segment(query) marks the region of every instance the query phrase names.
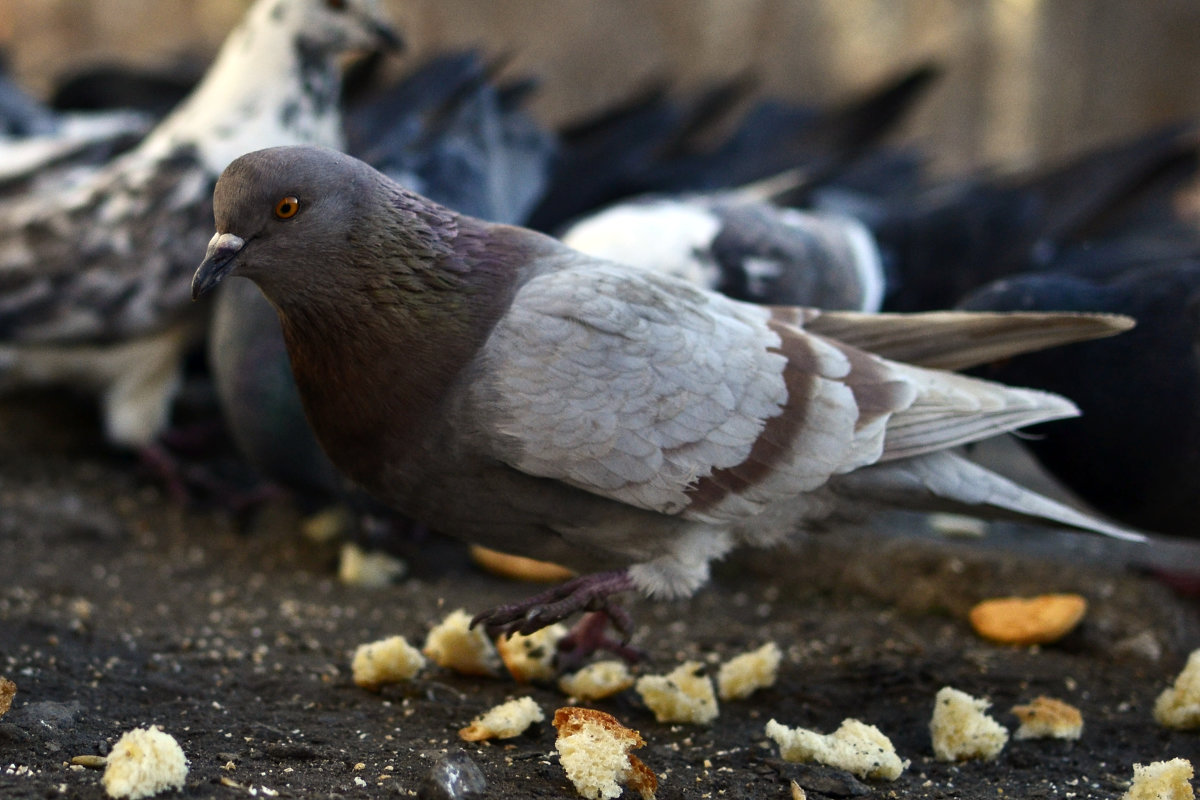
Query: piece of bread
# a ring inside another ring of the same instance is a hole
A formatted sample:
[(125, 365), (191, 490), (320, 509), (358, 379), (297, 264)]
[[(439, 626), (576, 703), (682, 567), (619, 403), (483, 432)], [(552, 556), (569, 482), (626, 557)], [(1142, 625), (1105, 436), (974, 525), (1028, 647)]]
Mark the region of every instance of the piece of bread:
[(1017, 716), (1021, 724), (1014, 734), (1014, 739), (1054, 738), (1076, 740), (1081, 737), (1083, 726), (1082, 714), (1078, 709), (1062, 701), (1045, 696), (1038, 696), (1027, 704), (1012, 707), (1012, 713)]
[(531, 697), (521, 697), (496, 706), (474, 719), (469, 726), (462, 728), (459, 732), (459, 737), (467, 741), (476, 741), (495, 738), (499, 739), (516, 737), (521, 734), (533, 724), (544, 720), (544, 713)]
[(1147, 765), (1135, 764), (1133, 780), (1129, 788), (1122, 796), (1121, 800), (1193, 800), (1194, 794), (1190, 781), (1193, 776), (1193, 766), (1186, 758), (1176, 758), (1169, 761), (1154, 762)]
[(999, 644), (1030, 645), (1054, 642), (1066, 635), (1081, 621), (1087, 611), (1087, 600), (1078, 594), (1048, 594), (1030, 598), (1009, 597), (986, 600), (972, 608), (969, 615), (971, 623), (978, 634)]
[(635, 688), (648, 708), (654, 713), (658, 722), (702, 724), (710, 722), (718, 716), (719, 712), (716, 696), (711, 678), (702, 673), (704, 665), (696, 661), (687, 661), (666, 675), (645, 675), (636, 681)]
[(489, 676), (498, 674), (501, 663), (494, 645), (482, 629), (470, 627), (471, 618), (464, 609), (457, 609), (430, 631), (422, 648), (424, 655), (440, 666), (463, 674)]
[(1008, 739), (1008, 730), (985, 712), (991, 703), (950, 687), (944, 687), (937, 693), (930, 728), (934, 753), (939, 760), (950, 761), (973, 759), (993, 759), (1001, 752)]
[(629, 751), (644, 746), (645, 742), (639, 733), (622, 725), (613, 716), (597, 710), (579, 707), (565, 707), (557, 710), (553, 722), (558, 734), (555, 745), (562, 767), (578, 793), (589, 800), (618, 798), (621, 794), (623, 783), (638, 792), (644, 800), (654, 800), (657, 787), (657, 775)]
[(1184, 668), (1174, 681), (1173, 686), (1164, 690), (1156, 700), (1153, 711), (1154, 718), (1160, 724), (1167, 727), (1185, 729), (1200, 727), (1200, 648), (1190, 654)]
[(382, 551), (367, 551), (356, 544), (347, 542), (343, 545), (340, 551), (338, 574), (339, 581), (345, 585), (369, 589), (382, 588), (395, 583), (407, 573), (407, 564), (403, 560)]
[(773, 642), (768, 642), (757, 649), (734, 657), (720, 666), (717, 676), (718, 696), (722, 701), (743, 699), (759, 689), (772, 686), (776, 680), (778, 667), (782, 657), (779, 647)]
[(148, 729), (135, 729), (125, 732), (114, 745), (108, 756), (102, 782), (108, 796), (133, 800), (152, 796), (161, 792), (183, 787), (188, 773), (189, 763), (177, 741), (156, 726)]
[(517, 633), (500, 637), (496, 643), (496, 648), (505, 667), (515, 680), (522, 684), (534, 681), (551, 681), (558, 674), (554, 664), (558, 641), (567, 635), (568, 629), (562, 624), (553, 624), (528, 635)]
[(562, 676), (558, 683), (559, 689), (568, 696), (579, 700), (592, 701), (609, 697), (633, 686), (634, 679), (625, 662), (613, 659), (594, 662), (587, 665), (574, 673)]
[(361, 645), (356, 649), (352, 661), (353, 683), (363, 688), (375, 691), (384, 685), (402, 682), (412, 679), (425, 667), (426, 661), (421, 652), (407, 642), (406, 638), (397, 635), (378, 641)]
[(899, 757), (892, 743), (878, 728), (855, 719), (846, 719), (835, 732), (825, 735), (804, 728), (789, 728), (772, 719), (766, 724), (765, 733), (779, 745), (781, 758), (790, 762), (815, 762), (845, 770), (861, 778), (891, 780), (896, 780), (909, 765), (911, 761)]
[(12, 681), (4, 677), (0, 677), (0, 717), (3, 717), (10, 709), (17, 690), (17, 685)]
[(540, 583), (557, 583), (573, 578), (577, 574), (568, 568), (553, 563), (505, 553), (478, 545), (471, 545), (469, 549), (470, 556), (475, 563), (490, 573), (515, 580)]

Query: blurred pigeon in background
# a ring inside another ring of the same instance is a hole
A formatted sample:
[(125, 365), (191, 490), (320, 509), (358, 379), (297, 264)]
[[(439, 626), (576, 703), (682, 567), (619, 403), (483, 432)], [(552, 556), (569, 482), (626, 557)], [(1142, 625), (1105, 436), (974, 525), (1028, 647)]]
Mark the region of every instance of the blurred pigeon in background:
[[(491, 630), (534, 630), (580, 610), (605, 608), (609, 594), (632, 589), (660, 597), (688, 596), (707, 580), (710, 561), (740, 544), (768, 546), (820, 521), (876, 505), (967, 509), (1042, 518), (1119, 537), (1141, 538), (1022, 488), (956, 455), (953, 447), (1077, 412), (1067, 399), (890, 360), (916, 346), (930, 363), (975, 364), (990, 321), (1007, 331), (1015, 318), (949, 313), (903, 317), (744, 304), (671, 278), (585, 256), (530, 230), (467, 218), (406, 190), (360, 161), (327, 148), (283, 147), (247, 154), (227, 167), (214, 193), (216, 232), (192, 283), (197, 298), (234, 272), (255, 280), (279, 313), (298, 386), (317, 436), (335, 464), (380, 499), (441, 531), (505, 551), (556, 561), (587, 573), (554, 593), (480, 617)], [(1130, 324), (1123, 317), (1077, 315), (1023, 320), (1057, 337), (1088, 338), (1116, 333)], [(869, 340), (887, 345), (878, 357), (858, 347)]]
[(1190, 537), (1200, 536), (1200, 338), (1200, 238), (1194, 230), (1181, 237), (1129, 236), (1088, 244), (1063, 253), (1044, 271), (1011, 276), (979, 289), (962, 299), (962, 308), (1009, 311), (1078, 310), (1119, 312), (1137, 319), (1137, 328), (1102, 347), (1086, 343), (1006, 360), (980, 369), (981, 376), (1070, 394), (1084, 412), (1080, 419), (1034, 427), (1022, 442), (1050, 472), (1089, 504), (1121, 521), (1151, 531)]
[(203, 337), (204, 309), (189, 303), (188, 286), (195, 248), (203, 245), (210, 222), (212, 187), (221, 170), (237, 155), (265, 145), (287, 143), (341, 144), (338, 56), (346, 51), (394, 45), (397, 40), (371, 0), (297, 0), (287, 3), (259, 0), (224, 44), (214, 64), (189, 98), (132, 150), (83, 176), (75, 174), (58, 186), (39, 184), (28, 192), (0, 200), (0, 388), (59, 382), (100, 395), (107, 437), (116, 444), (154, 455), (155, 438), (165, 427), (180, 378), (180, 361), (184, 350)]

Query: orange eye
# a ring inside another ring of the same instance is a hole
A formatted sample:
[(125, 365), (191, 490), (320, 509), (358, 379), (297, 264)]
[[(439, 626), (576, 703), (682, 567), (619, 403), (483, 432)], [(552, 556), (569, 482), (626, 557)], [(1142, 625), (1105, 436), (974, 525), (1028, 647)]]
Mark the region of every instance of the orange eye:
[(280, 199), (277, 203), (274, 210), (276, 216), (281, 219), (287, 219), (292, 217), (299, 211), (299, 199), (294, 196), (287, 196)]

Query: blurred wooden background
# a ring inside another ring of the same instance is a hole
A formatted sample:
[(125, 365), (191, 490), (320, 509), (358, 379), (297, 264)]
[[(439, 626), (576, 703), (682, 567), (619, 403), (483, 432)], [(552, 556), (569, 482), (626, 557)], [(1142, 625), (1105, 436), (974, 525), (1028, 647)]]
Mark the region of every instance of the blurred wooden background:
[[(1173, 119), (1195, 116), (1200, 112), (1200, 2), (1191, 0), (384, 0), (410, 44), (401, 66), (451, 46), (481, 45), (490, 53), (511, 55), (511, 72), (538, 75), (544, 83), (533, 109), (549, 123), (572, 119), (611, 102), (657, 76), (671, 76), (685, 89), (719, 78), (750, 72), (761, 79), (761, 93), (801, 100), (833, 99), (920, 60), (933, 58), (947, 66), (947, 75), (908, 126), (906, 137), (929, 149), (945, 171), (992, 164), (1017, 165), (1054, 158)], [(0, 0), (0, 38), (18, 78), (37, 90), (76, 65), (123, 59), (140, 64), (166, 63), (182, 54), (207, 60), (250, 0)]]

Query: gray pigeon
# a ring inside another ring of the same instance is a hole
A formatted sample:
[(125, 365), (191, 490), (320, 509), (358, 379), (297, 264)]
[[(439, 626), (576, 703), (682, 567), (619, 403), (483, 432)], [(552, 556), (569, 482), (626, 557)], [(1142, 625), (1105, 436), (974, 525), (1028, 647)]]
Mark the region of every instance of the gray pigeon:
[(204, 243), (214, 182), (229, 161), (249, 150), (275, 144), (310, 143), (340, 145), (338, 54), (397, 42), (381, 17), (375, 0), (259, 0), (224, 44), (212, 68), (189, 98), (132, 150), (99, 169), (0, 202), (0, 389), (39, 383), (63, 383), (101, 395), (107, 438), (119, 445), (146, 449), (167, 424), (170, 405), (179, 384), (181, 354), (203, 334), (203, 314), (187, 300), (194, 251)]
[(1038, 518), (1130, 539), (1140, 536), (1047, 500), (964, 459), (953, 448), (1035, 423), (1078, 413), (1068, 399), (893, 360), (911, 355), (916, 362), (958, 368), (996, 357), (992, 333), (1019, 351), (1050, 342), (1103, 336), (1129, 327), (1128, 318), (1099, 315), (877, 315), (746, 304), (668, 277), (588, 257), (536, 232), (459, 215), (405, 189), (353, 157), (319, 147), (282, 147), (247, 154), (227, 167), (214, 192), (216, 231), (191, 286), (197, 299), (232, 273), (251, 278), (277, 309), (302, 400), (317, 437), (335, 465), (383, 501), (440, 531), (501, 550), (556, 561), (587, 573), (551, 593), (477, 617), (493, 631), (534, 630), (581, 609), (609, 610), (608, 595), (633, 589), (661, 598), (689, 596), (708, 579), (709, 563), (739, 545), (769, 546), (806, 527), (872, 506), (967, 509)]

